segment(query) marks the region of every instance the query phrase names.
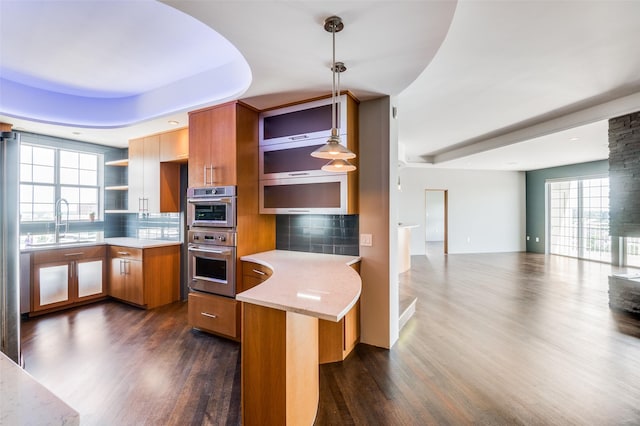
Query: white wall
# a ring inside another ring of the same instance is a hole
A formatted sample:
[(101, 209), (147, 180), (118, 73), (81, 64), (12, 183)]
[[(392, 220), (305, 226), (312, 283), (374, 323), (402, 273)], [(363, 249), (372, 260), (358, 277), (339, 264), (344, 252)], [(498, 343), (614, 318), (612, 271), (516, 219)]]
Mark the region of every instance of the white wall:
[(444, 239), (444, 223), (445, 219), (444, 210), (444, 191), (440, 190), (429, 190), (425, 192), (425, 213), (426, 227), (425, 238), (427, 242), (442, 242)]
[(412, 255), (425, 254), (425, 189), (448, 189), (448, 245), (449, 253), (469, 253), (525, 251), (526, 244), (525, 179), (525, 172), (455, 170), (426, 168), (402, 168), (400, 172), (402, 190), (399, 196), (399, 218), (401, 223), (412, 223), (420, 225), (412, 231), (411, 250)]

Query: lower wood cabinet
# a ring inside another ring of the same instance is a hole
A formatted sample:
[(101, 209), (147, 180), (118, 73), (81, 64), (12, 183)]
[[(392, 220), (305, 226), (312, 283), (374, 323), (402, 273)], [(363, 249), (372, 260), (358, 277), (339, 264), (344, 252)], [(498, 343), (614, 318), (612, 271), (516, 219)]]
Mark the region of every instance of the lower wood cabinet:
[(198, 329), (231, 338), (238, 341), (240, 337), (241, 317), (241, 302), (236, 301), (235, 299), (202, 293), (190, 293), (188, 296), (188, 322), (190, 326)]
[(359, 299), (352, 309), (338, 322), (319, 320), (319, 363), (321, 364), (342, 361), (347, 357), (359, 341), (360, 333), (360, 302)]
[(179, 300), (180, 284), (180, 246), (176, 245), (144, 248), (135, 248), (123, 246), (109, 246), (109, 295), (114, 298), (144, 308), (155, 308)]
[(31, 274), (32, 278), (30, 315), (35, 315), (61, 309), (95, 300), (106, 296), (105, 287), (106, 278), (105, 271), (106, 250), (105, 246), (92, 246), (50, 250), (39, 252), (34, 252), (31, 257)]
[(271, 276), (273, 272), (270, 268), (254, 262), (242, 261), (242, 289), (239, 289), (238, 292), (244, 291), (249, 289), (263, 282)]
[[(360, 300), (358, 300), (351, 310), (338, 322), (319, 320), (319, 364), (343, 361), (355, 347), (359, 341), (360, 337)], [(350, 266), (360, 274), (360, 261)]]
[[(318, 321), (319, 335), (319, 360), (320, 364), (342, 361), (347, 357), (359, 341), (360, 335), (360, 302), (359, 299), (352, 309), (338, 322), (323, 320)], [(254, 262), (242, 261), (242, 291), (247, 290), (263, 282), (271, 276), (273, 272), (270, 268)], [(351, 266), (357, 271), (360, 272), (360, 263), (356, 263)]]

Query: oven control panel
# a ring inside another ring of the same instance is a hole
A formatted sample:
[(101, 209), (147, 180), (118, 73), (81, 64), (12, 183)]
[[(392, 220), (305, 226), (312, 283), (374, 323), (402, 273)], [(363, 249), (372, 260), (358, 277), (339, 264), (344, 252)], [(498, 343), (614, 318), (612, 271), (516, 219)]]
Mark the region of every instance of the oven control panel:
[(233, 231), (217, 230), (210, 228), (201, 229), (197, 228), (192, 228), (188, 233), (188, 242), (191, 244), (207, 245), (230, 246), (236, 246), (236, 238), (237, 234)]

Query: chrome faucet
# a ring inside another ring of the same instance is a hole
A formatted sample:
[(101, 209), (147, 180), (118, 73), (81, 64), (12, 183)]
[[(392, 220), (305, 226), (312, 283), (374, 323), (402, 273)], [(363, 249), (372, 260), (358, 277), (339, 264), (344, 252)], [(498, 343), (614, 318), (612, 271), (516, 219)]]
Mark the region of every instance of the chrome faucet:
[[(60, 229), (64, 227), (63, 237), (68, 231), (69, 207), (67, 200), (63, 198), (59, 198), (56, 202), (55, 207), (55, 241), (56, 243), (60, 242)], [(66, 206), (66, 218), (63, 222), (62, 217), (62, 212), (61, 208), (63, 202)]]

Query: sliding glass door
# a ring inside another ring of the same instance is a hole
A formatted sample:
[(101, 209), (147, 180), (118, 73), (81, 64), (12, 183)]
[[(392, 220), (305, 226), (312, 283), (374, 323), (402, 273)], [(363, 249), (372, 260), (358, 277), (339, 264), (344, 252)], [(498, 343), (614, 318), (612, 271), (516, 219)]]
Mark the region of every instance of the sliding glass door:
[(548, 208), (547, 221), (547, 237), (549, 253), (600, 261), (611, 262), (611, 240), (609, 236), (609, 181), (608, 177), (551, 181), (547, 181)]

